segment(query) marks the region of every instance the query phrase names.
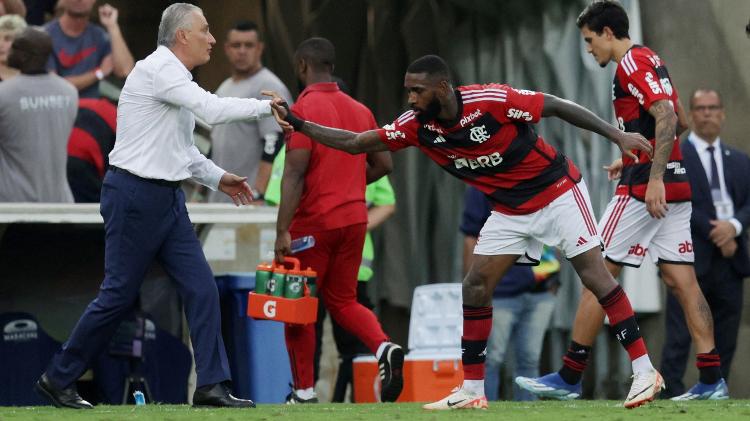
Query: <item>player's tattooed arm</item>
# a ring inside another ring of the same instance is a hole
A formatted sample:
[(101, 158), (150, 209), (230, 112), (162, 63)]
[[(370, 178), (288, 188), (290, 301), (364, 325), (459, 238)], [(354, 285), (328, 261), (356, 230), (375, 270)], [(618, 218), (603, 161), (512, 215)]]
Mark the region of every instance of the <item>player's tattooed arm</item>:
[(655, 119), (655, 145), (651, 168), (650, 177), (651, 180), (659, 180), (663, 179), (663, 175), (671, 153), (675, 139), (676, 130), (678, 122), (676, 111), (668, 100), (659, 100), (652, 104), (648, 111)]
[(319, 125), (306, 120), (301, 127), (300, 131), (314, 140), (327, 146), (353, 154), (372, 152), (387, 151), (387, 146), (380, 139), (380, 135), (374, 130), (358, 133)]
[(285, 102), (271, 104), (274, 111), (280, 119), (290, 124), (294, 130), (299, 131), (308, 136), (314, 140), (327, 146), (347, 152), (351, 154), (386, 151), (388, 150), (387, 146), (380, 140), (380, 135), (374, 130), (358, 133), (319, 125), (303, 119), (293, 113)]

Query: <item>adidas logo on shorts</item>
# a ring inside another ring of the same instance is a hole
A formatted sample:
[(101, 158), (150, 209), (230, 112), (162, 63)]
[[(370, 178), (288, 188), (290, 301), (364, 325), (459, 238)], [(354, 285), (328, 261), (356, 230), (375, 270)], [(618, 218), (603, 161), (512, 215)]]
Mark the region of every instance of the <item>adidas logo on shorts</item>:
[(581, 246), (589, 242), (588, 241), (588, 240), (580, 236), (576, 244), (576, 246)]

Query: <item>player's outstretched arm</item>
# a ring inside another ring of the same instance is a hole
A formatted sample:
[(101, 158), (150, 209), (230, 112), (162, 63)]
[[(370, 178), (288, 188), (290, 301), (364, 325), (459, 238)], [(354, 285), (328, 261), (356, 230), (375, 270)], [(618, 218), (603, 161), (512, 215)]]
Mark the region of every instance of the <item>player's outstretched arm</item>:
[(618, 145), (622, 152), (633, 159), (637, 162), (638, 158), (632, 151), (633, 149), (643, 151), (651, 156), (653, 149), (647, 139), (638, 133), (631, 133), (622, 131), (604, 121), (589, 110), (572, 101), (562, 99), (550, 94), (544, 94), (544, 104), (542, 112), (542, 117), (547, 117), (554, 116), (562, 119), (569, 123), (581, 128), (594, 132), (609, 139), (614, 143)]
[(286, 103), (278, 104), (272, 102), (272, 106), (281, 119), (288, 122), (294, 129), (308, 136), (321, 144), (353, 154), (372, 152), (387, 151), (387, 146), (380, 140), (380, 136), (376, 130), (371, 130), (359, 133), (322, 126), (312, 122), (303, 120), (290, 111)]

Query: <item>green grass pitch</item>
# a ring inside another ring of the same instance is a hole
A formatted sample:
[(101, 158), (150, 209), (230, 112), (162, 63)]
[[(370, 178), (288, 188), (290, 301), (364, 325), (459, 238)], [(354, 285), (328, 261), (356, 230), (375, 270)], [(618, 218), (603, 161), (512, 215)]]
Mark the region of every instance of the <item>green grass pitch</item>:
[(526, 403), (518, 402), (490, 402), (489, 410), (465, 410), (438, 412), (423, 411), (419, 404), (356, 404), (276, 405), (260, 405), (255, 409), (238, 410), (222, 409), (195, 409), (186, 405), (98, 406), (93, 410), (80, 411), (57, 409), (50, 407), (0, 407), (0, 421), (27, 420), (99, 420), (103, 421), (134, 420), (194, 420), (198, 421), (229, 420), (301, 420), (305, 421), (362, 420), (447, 420), (452, 419), (526, 421), (538, 420), (549, 421), (565, 420), (588, 421), (611, 420), (615, 421), (636, 420), (690, 420), (711, 421), (719, 419), (725, 420), (750, 420), (750, 400), (729, 400), (723, 401), (676, 403), (662, 400), (633, 410), (624, 409), (621, 402), (611, 401), (575, 401), (569, 402), (543, 401)]

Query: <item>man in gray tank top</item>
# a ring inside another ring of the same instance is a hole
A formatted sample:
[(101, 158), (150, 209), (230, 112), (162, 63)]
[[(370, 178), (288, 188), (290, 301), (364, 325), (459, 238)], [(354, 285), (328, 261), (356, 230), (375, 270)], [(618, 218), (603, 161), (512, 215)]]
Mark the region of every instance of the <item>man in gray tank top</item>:
[(77, 90), (61, 77), (47, 72), (46, 64), (53, 47), (49, 35), (37, 29), (27, 28), (14, 40), (8, 60), (9, 65), (20, 70), (21, 74), (0, 84), (0, 202), (74, 202), (66, 177), (67, 143), (77, 113), (78, 95)]
[[(211, 158), (215, 163), (229, 172), (248, 177), (247, 183), (253, 188), (256, 200), (264, 194), (270, 177), (273, 160), (284, 143), (283, 135), (279, 126), (273, 119), (260, 119), (255, 121), (238, 121), (214, 126), (211, 135), (212, 141)], [(258, 26), (254, 22), (244, 21), (236, 23), (228, 32), (224, 48), (232, 69), (232, 76), (224, 81), (215, 93), (219, 96), (262, 99), (261, 90), (270, 90), (278, 92), (285, 100), (291, 103), (291, 97), (288, 90), (278, 77), (262, 65), (261, 58), (264, 46)], [(230, 198), (223, 194), (212, 191), (208, 195), (209, 202), (231, 202)]]

